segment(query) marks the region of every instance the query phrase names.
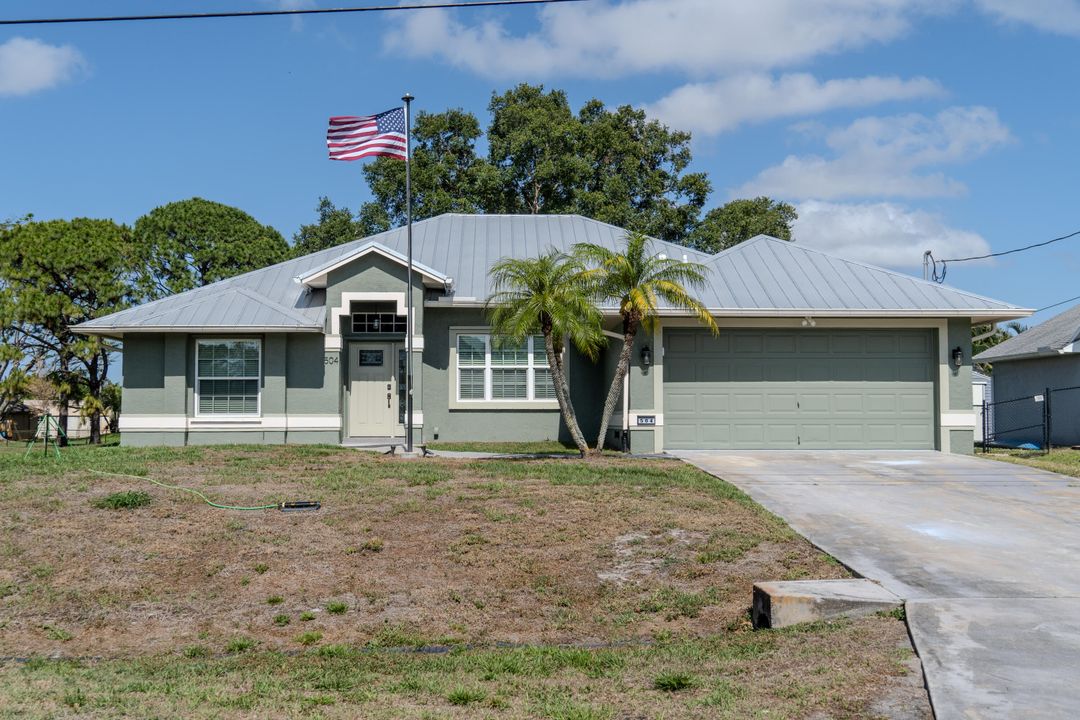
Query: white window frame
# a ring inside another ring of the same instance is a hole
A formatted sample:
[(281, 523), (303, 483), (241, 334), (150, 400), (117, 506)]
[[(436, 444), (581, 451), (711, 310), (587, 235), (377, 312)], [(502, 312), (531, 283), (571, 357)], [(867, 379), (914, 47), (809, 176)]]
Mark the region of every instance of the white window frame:
[[(464, 409), (468, 408), (481, 409), (558, 409), (558, 401), (556, 397), (546, 398), (535, 398), (535, 378), (537, 369), (550, 369), (548, 365), (541, 366), (534, 364), (534, 346), (540, 336), (530, 336), (526, 344), (527, 365), (500, 365), (496, 366), (492, 364), (492, 335), (489, 328), (454, 328), (451, 333), (451, 408)], [(526, 369), (526, 398), (493, 398), (493, 369)], [(483, 365), (460, 366), (458, 352), (461, 336), (483, 337), (485, 352)], [(484, 373), (484, 399), (462, 399), (461, 394), (460, 373), (462, 369), (482, 369)]]
[[(262, 350), (262, 338), (245, 337), (209, 337), (196, 339), (196, 344), (194, 360), (194, 417), (221, 420), (248, 420), (262, 417), (261, 404), (263, 377)], [(255, 342), (258, 353), (258, 377), (249, 376), (222, 378), (202, 377), (199, 373), (199, 349), (203, 345), (224, 342)], [(200, 387), (202, 379), (211, 380), (255, 380), (257, 384), (256, 407), (256, 413), (208, 413), (200, 411)]]

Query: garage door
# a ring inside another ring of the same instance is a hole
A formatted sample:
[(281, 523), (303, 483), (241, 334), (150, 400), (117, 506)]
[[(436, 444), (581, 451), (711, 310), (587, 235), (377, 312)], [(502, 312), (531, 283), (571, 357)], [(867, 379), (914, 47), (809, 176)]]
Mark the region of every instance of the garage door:
[(778, 448), (826, 449), (830, 448), (933, 449), (935, 445), (935, 344), (930, 330), (821, 330), (809, 328), (801, 331), (761, 330), (723, 330), (717, 338), (702, 330), (666, 330), (664, 334), (664, 446), (671, 449)]

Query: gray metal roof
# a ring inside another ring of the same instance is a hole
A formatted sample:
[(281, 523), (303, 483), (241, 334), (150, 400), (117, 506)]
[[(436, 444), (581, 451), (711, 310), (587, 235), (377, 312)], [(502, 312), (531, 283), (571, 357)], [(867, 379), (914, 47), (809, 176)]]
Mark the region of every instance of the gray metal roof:
[[(760, 236), (715, 255), (656, 240), (657, 252), (706, 265), (708, 284), (698, 295), (716, 315), (951, 316), (987, 319), (1010, 319), (1029, 315), (1029, 310), (887, 270), (837, 258), (795, 243)], [(405, 228), (398, 228), (83, 323), (76, 328), (87, 333), (120, 334), (124, 332), (198, 330), (219, 332), (230, 330), (321, 330), (325, 320), (324, 290), (304, 288), (296, 279), (307, 276), (367, 247), (384, 248), (389, 256), (403, 257), (406, 247)], [(576, 215), (476, 215), (446, 214), (413, 224), (414, 261), (433, 273), (454, 279), (453, 303), (481, 304), (491, 292), (489, 269), (501, 257), (532, 257), (550, 248), (569, 251), (575, 243), (590, 242), (614, 249), (623, 246), (624, 229)]]
[(1070, 346), (1080, 338), (1080, 304), (980, 353), (973, 359), (983, 362), (997, 362), (1043, 356), (1053, 356), (1072, 351)]

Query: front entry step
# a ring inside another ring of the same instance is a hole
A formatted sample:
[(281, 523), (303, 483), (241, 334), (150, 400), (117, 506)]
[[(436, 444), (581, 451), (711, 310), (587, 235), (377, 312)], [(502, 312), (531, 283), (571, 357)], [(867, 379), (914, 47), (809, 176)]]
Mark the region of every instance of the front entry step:
[(753, 590), (752, 623), (755, 629), (779, 628), (797, 624), (846, 617), (860, 617), (878, 612), (894, 610), (903, 606), (903, 600), (876, 583), (866, 579), (782, 581), (755, 583)]

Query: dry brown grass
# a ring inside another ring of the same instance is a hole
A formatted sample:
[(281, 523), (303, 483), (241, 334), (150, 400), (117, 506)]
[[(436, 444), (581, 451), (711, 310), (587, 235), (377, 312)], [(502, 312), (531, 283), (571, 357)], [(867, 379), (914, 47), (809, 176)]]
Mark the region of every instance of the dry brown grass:
[[(766, 654), (777, 708), (826, 708), (856, 718), (900, 676), (898, 649), (907, 645), (902, 623), (882, 618), (794, 633), (752, 633), (746, 620), (752, 584), (756, 580), (843, 577), (847, 572), (731, 487), (679, 462), (620, 459), (514, 461), (400, 460), (329, 448), (137, 449), (72, 450), (61, 464), (38, 460), (25, 465), (0, 455), (0, 655), (117, 657), (129, 676), (163, 662), (179, 675), (199, 663), (219, 663), (212, 686), (224, 697), (250, 691), (249, 674), (295, 672), (313, 663), (379, 664), (369, 652), (303, 663), (275, 652), (300, 650), (304, 632), (317, 647), (375, 648), (459, 644), (483, 648), (466, 656), (505, 655), (498, 643), (531, 645), (661, 643), (606, 651), (621, 659), (617, 680), (598, 685), (572, 667), (551, 681), (599, 707), (621, 707), (618, 693), (648, 694), (658, 709), (704, 698), (731, 672), (755, 672)], [(397, 717), (418, 717), (435, 702), (443, 718), (476, 716), (449, 699), (455, 682), (476, 684), (475, 665), (449, 666), (424, 658), (401, 661), (410, 675), (427, 677), (417, 699), (391, 687), (401, 676), (381, 677), (373, 686), (396, 697)], [(92, 475), (90, 467), (140, 474), (200, 489), (221, 503), (252, 505), (286, 499), (320, 499), (324, 509), (313, 514), (215, 510), (192, 497), (135, 480)], [(484, 689), (486, 708), (502, 717), (542, 716), (537, 693), (553, 691), (546, 680), (527, 692), (514, 672)], [(700, 683), (677, 697), (651, 689), (652, 676), (663, 668), (690, 668)], [(132, 488), (152, 494), (150, 506), (124, 510), (95, 509), (95, 499)], [(49, 697), (62, 711), (60, 674), (33, 667), (20, 670), (37, 678), (37, 702)], [(77, 672), (91, 694), (106, 694), (107, 663)], [(199, 655), (224, 653), (231, 645), (259, 651), (247, 660), (202, 660)], [(10, 667), (0, 674), (0, 695), (23, 692)], [(216, 705), (221, 717), (236, 717), (263, 705), (257, 699), (249, 706)], [(749, 689), (704, 708), (743, 708)], [(369, 701), (344, 691), (332, 703), (340, 708)], [(307, 701), (278, 693), (276, 702), (300, 712)], [(612, 717), (551, 711), (547, 717)], [(739, 655), (740, 642), (759, 649)]]

